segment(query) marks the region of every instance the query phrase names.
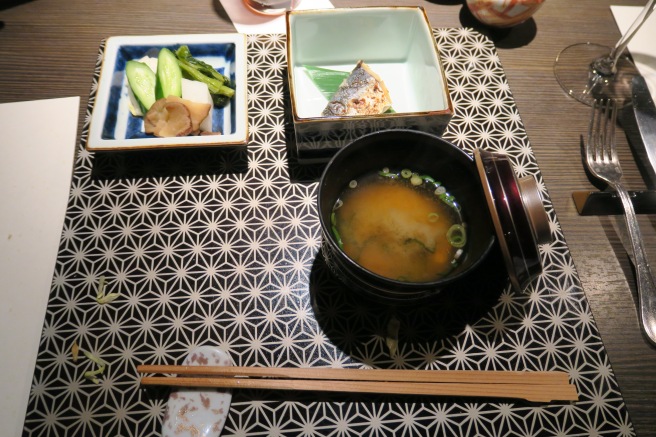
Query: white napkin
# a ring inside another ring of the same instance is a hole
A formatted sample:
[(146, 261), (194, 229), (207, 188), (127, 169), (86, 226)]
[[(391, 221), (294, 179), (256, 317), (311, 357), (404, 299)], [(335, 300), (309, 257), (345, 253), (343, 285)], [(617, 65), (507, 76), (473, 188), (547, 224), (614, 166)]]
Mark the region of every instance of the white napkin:
[[(245, 6), (242, 0), (220, 0), (221, 3), (231, 20), (238, 33), (249, 34), (286, 33), (286, 28), (285, 15), (275, 16), (270, 17), (259, 14), (253, 12)], [(334, 7), (329, 0), (301, 0), (296, 8), (297, 10), (316, 9), (330, 9)]]
[[(640, 73), (644, 76), (650, 90), (652, 97), (656, 100), (656, 12), (654, 12), (634, 36), (628, 45), (628, 49), (632, 56)], [(638, 6), (620, 6), (612, 5), (611, 9), (619, 29), (622, 34), (626, 32), (643, 8)]]
[(0, 346), (0, 422), (5, 436), (21, 436), (35, 363), (69, 195), (76, 141), (80, 97), (0, 104), (0, 197), (2, 204), (0, 211)]

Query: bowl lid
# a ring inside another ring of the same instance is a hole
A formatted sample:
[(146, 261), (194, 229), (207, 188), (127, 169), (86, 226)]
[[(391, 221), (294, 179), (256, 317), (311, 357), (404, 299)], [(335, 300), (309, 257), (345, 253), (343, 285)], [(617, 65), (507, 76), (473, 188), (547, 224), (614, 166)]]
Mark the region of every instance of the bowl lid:
[(543, 271), (537, 245), (551, 241), (549, 221), (535, 179), (531, 176), (518, 179), (507, 156), (477, 148), (473, 153), (493, 223), (512, 285), (518, 290), (523, 290), (533, 279)]

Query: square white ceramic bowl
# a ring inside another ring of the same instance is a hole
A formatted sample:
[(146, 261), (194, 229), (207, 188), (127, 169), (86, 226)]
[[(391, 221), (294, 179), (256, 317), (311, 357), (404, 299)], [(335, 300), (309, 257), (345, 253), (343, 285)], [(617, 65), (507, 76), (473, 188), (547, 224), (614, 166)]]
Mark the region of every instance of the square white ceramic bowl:
[[(215, 146), (220, 145), (244, 145), (248, 139), (247, 92), (246, 73), (246, 43), (245, 36), (241, 34), (197, 34), (193, 35), (122, 36), (107, 38), (94, 106), (91, 118), (89, 137), (86, 146), (88, 150), (101, 151), (159, 148)], [(192, 56), (209, 64), (222, 73), (234, 80), (236, 84), (235, 95), (227, 106), (220, 108), (215, 107), (211, 112), (213, 129), (222, 131), (222, 135), (209, 135), (160, 138), (144, 133), (142, 118), (133, 116), (130, 111), (127, 79), (124, 71), (126, 62), (133, 59), (139, 59), (146, 55), (156, 57), (162, 46), (174, 50), (182, 45), (188, 45)]]
[[(437, 46), (423, 7), (361, 7), (320, 10), (300, 10), (287, 12), (287, 56), (289, 88), (298, 155), (300, 161), (325, 160), (338, 148), (359, 135), (386, 128), (412, 128), (441, 134), (454, 112)], [(328, 100), (311, 80), (306, 71), (307, 66), (350, 72), (359, 60), (363, 60), (379, 75), (389, 90), (394, 112), (367, 116), (321, 117)]]

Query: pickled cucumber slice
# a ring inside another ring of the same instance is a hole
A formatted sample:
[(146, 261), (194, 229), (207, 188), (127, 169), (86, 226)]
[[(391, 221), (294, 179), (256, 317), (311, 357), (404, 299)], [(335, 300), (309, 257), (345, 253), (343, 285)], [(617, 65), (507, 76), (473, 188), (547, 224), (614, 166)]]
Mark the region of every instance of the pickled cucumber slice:
[(149, 66), (142, 62), (131, 60), (126, 63), (125, 70), (129, 85), (134, 95), (137, 99), (144, 112), (148, 111), (156, 100), (155, 93), (156, 80), (156, 75)]
[(182, 97), (182, 73), (176, 57), (168, 48), (162, 48), (159, 52), (158, 56), (157, 73), (157, 79), (155, 93), (156, 99), (164, 98), (171, 96)]

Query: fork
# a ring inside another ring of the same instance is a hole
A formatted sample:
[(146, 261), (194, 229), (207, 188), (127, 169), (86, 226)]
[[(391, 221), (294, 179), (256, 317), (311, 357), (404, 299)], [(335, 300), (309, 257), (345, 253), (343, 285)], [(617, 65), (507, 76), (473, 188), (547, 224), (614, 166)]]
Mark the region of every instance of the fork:
[(656, 345), (656, 286), (650, 271), (649, 263), (642, 244), (643, 240), (632, 202), (628, 193), (622, 182), (622, 171), (617, 154), (615, 140), (615, 128), (617, 117), (617, 106), (616, 101), (612, 100), (595, 100), (592, 105), (592, 111), (587, 142), (585, 146), (587, 167), (592, 174), (605, 182), (619, 194), (625, 213), (624, 217), (634, 257), (634, 263), (636, 271), (639, 313), (642, 329), (652, 344)]

